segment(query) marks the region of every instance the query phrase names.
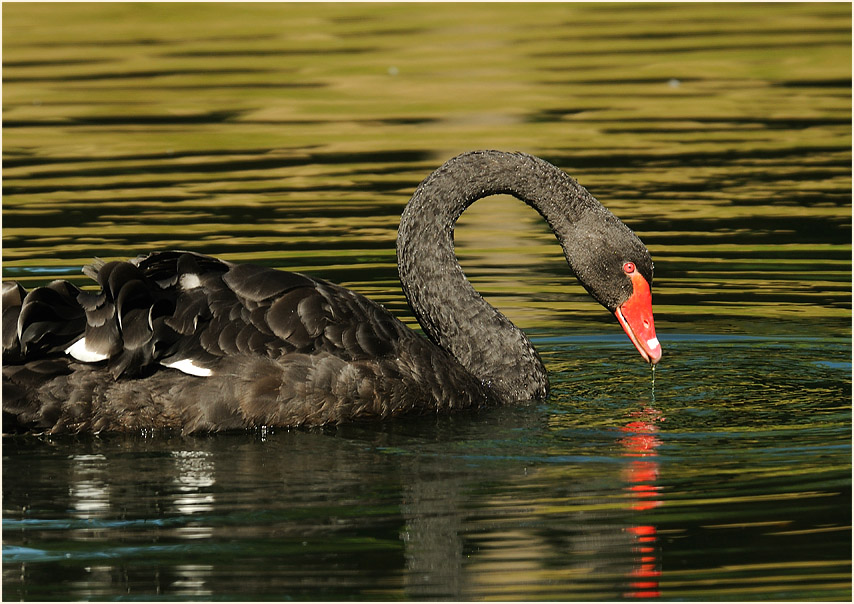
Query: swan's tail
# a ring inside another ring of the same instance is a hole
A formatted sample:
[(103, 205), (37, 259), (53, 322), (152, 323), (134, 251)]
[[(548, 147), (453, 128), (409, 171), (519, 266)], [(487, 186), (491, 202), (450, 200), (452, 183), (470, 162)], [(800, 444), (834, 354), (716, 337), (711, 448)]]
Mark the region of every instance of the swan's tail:
[(13, 364), (62, 352), (84, 333), (86, 326), (86, 312), (77, 299), (82, 292), (70, 282), (57, 280), (44, 287), (34, 289), (29, 292), (17, 282), (3, 282), (2, 302), (3, 306), (2, 327), (3, 351), (3, 366)]
[(52, 404), (29, 395), (50, 380), (63, 379), (70, 373), (69, 358), (61, 353), (83, 335), (86, 325), (85, 311), (77, 300), (80, 290), (68, 281), (55, 281), (47, 286), (28, 291), (16, 281), (3, 282), (2, 299), (3, 391), (3, 433), (14, 433), (42, 423), (51, 413)]
[[(135, 378), (151, 375), (163, 359), (186, 352), (177, 348), (181, 335), (193, 332), (200, 314), (206, 316), (204, 290), (198, 287), (200, 274), (206, 271), (221, 273), (228, 269), (224, 263), (204, 256), (179, 252), (164, 252), (141, 257), (129, 262), (97, 260), (82, 271), (100, 285), (99, 291), (81, 290), (70, 282), (59, 280), (29, 291), (16, 282), (4, 282), (2, 294), (3, 393), (4, 431), (15, 431), (18, 425), (35, 429), (53, 427), (63, 407), (62, 418), (83, 421), (97, 411), (93, 391), (98, 379), (105, 388), (122, 377)], [(175, 317), (176, 296), (185, 293), (185, 312)], [(198, 339), (190, 338), (184, 348), (194, 346)], [(75, 403), (73, 393), (79, 393), (79, 405)]]

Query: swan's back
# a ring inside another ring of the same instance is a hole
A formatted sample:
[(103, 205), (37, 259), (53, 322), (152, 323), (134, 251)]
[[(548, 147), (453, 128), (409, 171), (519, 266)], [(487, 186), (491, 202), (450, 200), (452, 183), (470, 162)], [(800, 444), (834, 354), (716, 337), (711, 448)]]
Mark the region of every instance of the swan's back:
[(490, 401), (490, 392), (447, 353), (410, 330), (379, 305), (354, 292), (319, 279), (254, 265), (234, 264), (190, 252), (160, 252), (125, 262), (98, 263), (85, 270), (102, 288), (90, 293), (62, 280), (28, 292), (15, 283), (5, 283), (3, 297), (4, 395), (4, 430), (35, 429), (55, 432), (179, 428), (185, 431), (236, 429), (263, 425), (280, 426), (315, 425), (361, 418), (381, 418), (408, 412), (476, 406)]

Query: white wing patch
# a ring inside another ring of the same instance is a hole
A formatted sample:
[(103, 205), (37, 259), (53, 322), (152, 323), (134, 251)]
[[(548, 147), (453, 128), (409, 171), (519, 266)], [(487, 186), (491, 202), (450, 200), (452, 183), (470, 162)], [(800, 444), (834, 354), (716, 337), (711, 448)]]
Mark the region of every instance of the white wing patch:
[(85, 336), (63, 351), (67, 354), (80, 361), (89, 363), (102, 361), (108, 359), (108, 355), (95, 351), (89, 349), (87, 343)]
[(168, 363), (160, 362), (163, 366), (176, 369), (186, 374), (201, 377), (207, 377), (213, 374), (210, 369), (196, 365), (192, 359), (181, 359)]
[(184, 273), (180, 278), (180, 285), (183, 290), (190, 290), (201, 286), (201, 282), (199, 276), (195, 274), (191, 273)]

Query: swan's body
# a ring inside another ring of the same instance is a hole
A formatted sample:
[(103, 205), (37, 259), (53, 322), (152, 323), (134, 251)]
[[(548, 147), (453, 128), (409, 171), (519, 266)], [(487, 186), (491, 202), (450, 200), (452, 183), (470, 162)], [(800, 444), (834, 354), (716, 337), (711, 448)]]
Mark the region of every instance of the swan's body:
[(403, 214), (398, 239), (398, 264), (405, 293), (429, 340), (413, 332), (379, 305), (354, 292), (319, 279), (251, 265), (239, 265), (188, 252), (159, 252), (127, 262), (98, 263), (84, 270), (102, 286), (99, 292), (83, 292), (64, 280), (27, 292), (15, 282), (3, 283), (3, 388), (4, 430), (95, 432), (177, 428), (187, 432), (270, 426), (314, 425), (429, 411), (451, 410), (541, 398), (549, 392), (546, 370), (526, 335), (475, 293), (455, 258), (452, 227), (462, 211), (478, 198), (509, 192), (537, 209), (549, 223), (561, 243), (571, 267), (592, 296), (615, 314), (646, 361), (656, 363), (662, 354), (652, 324), (649, 288), (653, 266), (646, 248), (629, 229), (564, 172), (533, 156), (489, 151), (468, 153), (449, 161), (420, 184)]

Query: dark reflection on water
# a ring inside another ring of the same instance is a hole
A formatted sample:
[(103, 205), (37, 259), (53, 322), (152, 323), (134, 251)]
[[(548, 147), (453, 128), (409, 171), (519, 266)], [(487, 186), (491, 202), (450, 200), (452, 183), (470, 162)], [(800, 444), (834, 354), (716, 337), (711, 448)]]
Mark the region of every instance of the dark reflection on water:
[(394, 245), (399, 214), (417, 183), (455, 152), (487, 147), (531, 151), (567, 170), (639, 234), (655, 257), (655, 322), (666, 353), (654, 381), (612, 319), (574, 281), (551, 234), (531, 209), (500, 197), (476, 203), (463, 217), (455, 235), (459, 258), (476, 288), (532, 334), (551, 372), (553, 395), (541, 405), (306, 431), (248, 433), (189, 438), (166, 434), (45, 439), (3, 438), (3, 599), (705, 599), (851, 599), (851, 56), (850, 9), (843, 4), (721, 5), (506, 4), (485, 6), (254, 4), (20, 4), (3, 6), (3, 274), (34, 288), (58, 277), (87, 284), (79, 269), (93, 258), (126, 258), (151, 249), (178, 248), (307, 272), (356, 288), (412, 322), (397, 279)]

